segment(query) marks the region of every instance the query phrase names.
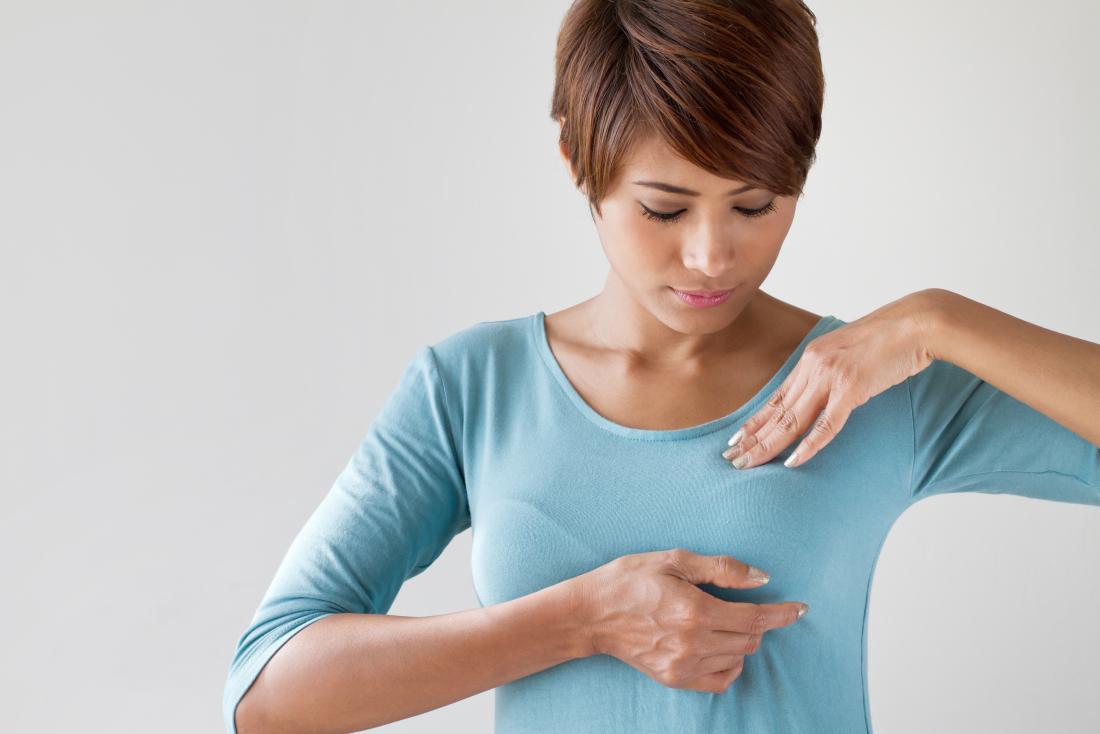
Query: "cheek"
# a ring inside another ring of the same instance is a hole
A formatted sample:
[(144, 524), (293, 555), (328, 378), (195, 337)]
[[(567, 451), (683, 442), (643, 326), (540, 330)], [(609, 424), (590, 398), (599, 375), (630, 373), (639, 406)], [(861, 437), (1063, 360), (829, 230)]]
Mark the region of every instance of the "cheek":
[(620, 274), (631, 274), (641, 279), (661, 276), (677, 258), (677, 249), (674, 238), (670, 235), (661, 232), (658, 225), (647, 222), (639, 214), (637, 223), (631, 219), (624, 221), (616, 221), (613, 226), (606, 227), (601, 236), (605, 252), (609, 260)]
[(735, 246), (735, 260), (744, 270), (766, 273), (776, 261), (792, 221), (790, 216), (776, 218), (760, 224), (753, 229), (747, 228), (744, 234)]
[(675, 269), (678, 262), (677, 248), (651, 236), (647, 240), (635, 235), (617, 254), (617, 264), (620, 272), (628, 273), (639, 282), (665, 280), (670, 269)]
[(778, 258), (782, 242), (781, 238), (776, 239), (769, 236), (767, 239), (762, 238), (752, 243), (747, 243), (737, 249), (734, 269), (745, 282), (758, 286), (762, 284), (773, 268)]

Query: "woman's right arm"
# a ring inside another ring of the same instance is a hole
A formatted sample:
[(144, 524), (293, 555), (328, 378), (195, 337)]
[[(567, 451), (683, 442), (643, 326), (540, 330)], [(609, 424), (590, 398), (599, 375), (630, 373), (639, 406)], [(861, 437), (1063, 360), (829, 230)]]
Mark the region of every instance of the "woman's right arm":
[(767, 581), (752, 576), (753, 568), (731, 556), (704, 556), (682, 549), (625, 555), (588, 572), (507, 602), (455, 613), (425, 617), (366, 614), (338, 614), (320, 619), (291, 638), (270, 660), (240, 703), (237, 722), (238, 734), (300, 732), (342, 734), (362, 730), (425, 712), (573, 659), (599, 654), (612, 655), (667, 686), (720, 693), (742, 673), (744, 657), (758, 650), (765, 632), (792, 624), (802, 616), (803, 603), (725, 602), (696, 587), (705, 582), (729, 588), (754, 588)]
[(317, 734), (354, 732), (396, 721), (449, 704), (561, 663), (592, 654), (578, 615), (571, 579), (503, 603), (441, 615), (414, 617), (380, 614), (334, 614), (318, 620), (291, 638), (269, 661), (237, 707), (236, 723), (239, 734), (277, 734), (306, 731)]

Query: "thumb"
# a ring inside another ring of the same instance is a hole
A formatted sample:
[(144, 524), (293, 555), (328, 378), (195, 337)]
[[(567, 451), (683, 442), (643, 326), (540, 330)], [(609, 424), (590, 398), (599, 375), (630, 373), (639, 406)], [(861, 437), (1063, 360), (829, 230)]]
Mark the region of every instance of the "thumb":
[(671, 563), (675, 571), (684, 579), (694, 584), (707, 583), (730, 588), (749, 588), (756, 587), (768, 582), (769, 577), (765, 572), (728, 555), (702, 555), (682, 549), (671, 554)]

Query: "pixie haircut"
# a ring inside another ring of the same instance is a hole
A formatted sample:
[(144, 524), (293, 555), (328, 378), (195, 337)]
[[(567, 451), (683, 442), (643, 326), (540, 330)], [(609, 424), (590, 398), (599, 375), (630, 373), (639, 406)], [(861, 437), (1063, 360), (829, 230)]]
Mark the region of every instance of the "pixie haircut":
[(559, 140), (570, 160), (577, 185), (601, 217), (599, 202), (607, 195), (634, 145), (655, 135), (683, 158), (720, 177), (740, 180), (779, 195), (801, 195), (820, 138), (824, 85), (815, 16), (802, 0), (575, 0), (563, 19), (557, 40), (551, 118), (556, 122), (564, 118)]

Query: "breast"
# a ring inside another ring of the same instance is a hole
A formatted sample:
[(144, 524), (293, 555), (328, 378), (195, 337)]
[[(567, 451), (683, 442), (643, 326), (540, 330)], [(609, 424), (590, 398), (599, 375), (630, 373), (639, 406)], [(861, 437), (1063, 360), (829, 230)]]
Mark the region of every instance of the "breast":
[(681, 441), (630, 441), (586, 423), (552, 436), (534, 434), (493, 455), (491, 467), (485, 467), (472, 490), (472, 578), (482, 604), (494, 604), (522, 596), (586, 572), (622, 555), (678, 547), (706, 555), (727, 554), (769, 571), (773, 582), (756, 590), (704, 588), (725, 600), (776, 601), (837, 594), (862, 598), (868, 569), (873, 563), (884, 533), (904, 508), (903, 489), (907, 474), (901, 452), (908, 437), (897, 437), (897, 448), (875, 459), (865, 442), (887, 440), (868, 411), (866, 420), (854, 414), (830, 448), (794, 470), (781, 465), (793, 445), (768, 464), (738, 471), (721, 457), (728, 434), (722, 431)]

